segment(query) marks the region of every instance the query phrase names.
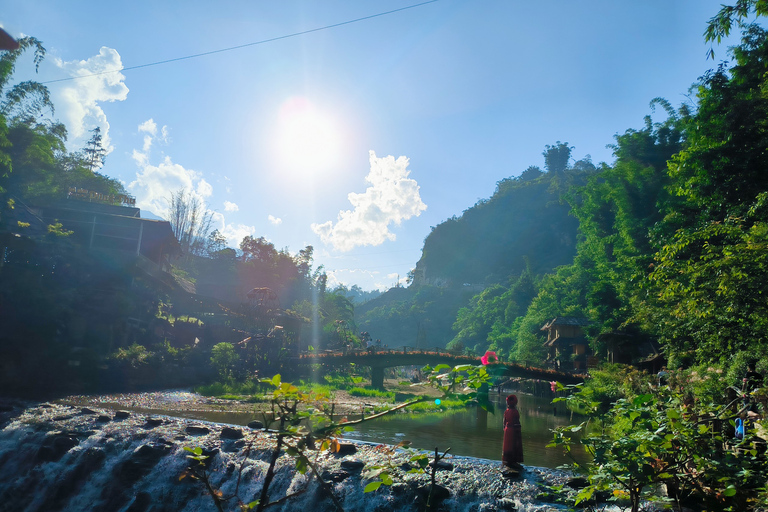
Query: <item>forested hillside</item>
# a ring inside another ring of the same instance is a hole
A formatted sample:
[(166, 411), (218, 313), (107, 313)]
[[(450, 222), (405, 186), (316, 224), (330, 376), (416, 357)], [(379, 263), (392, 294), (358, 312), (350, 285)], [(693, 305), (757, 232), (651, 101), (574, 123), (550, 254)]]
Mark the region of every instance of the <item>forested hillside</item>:
[[(466, 210), (461, 217), (454, 217), (436, 226), (426, 239), (422, 256), (411, 276), (411, 285), (406, 289), (393, 289), (357, 309), (357, 322), (361, 328), (390, 346), (444, 347), (454, 338), (453, 325), (459, 309), (465, 306), (473, 295), (489, 286), (494, 290), (517, 281), (524, 274), (528, 276), (548, 273), (558, 266), (572, 262), (576, 251), (578, 220), (570, 214), (569, 196), (598, 171), (588, 158), (573, 162), (571, 156), (573, 148), (566, 143), (557, 142), (543, 151), (546, 173), (532, 165), (518, 177), (499, 180), (494, 195)], [(524, 312), (530, 299), (520, 305)]]
[[(694, 83), (692, 101), (676, 108), (663, 99), (655, 99), (643, 126), (616, 136), (613, 146), (615, 161), (598, 169), (581, 160), (569, 168), (553, 168), (553, 149), (565, 154), (568, 145), (556, 144), (545, 151), (547, 174), (531, 168), (518, 178), (501, 181), (493, 197), (436, 227), (427, 239), (410, 288), (389, 293), (359, 309), (358, 323), (375, 337), (392, 336), (392, 343), (410, 345), (423, 333), (415, 325), (433, 326), (426, 343), (481, 353), (490, 348), (511, 359), (543, 362), (546, 356), (540, 327), (555, 317), (578, 317), (587, 320), (586, 335), (593, 353), (605, 359), (610, 348), (638, 358), (644, 356), (637, 348), (649, 341), (657, 342), (672, 365), (732, 361), (742, 365), (749, 354), (763, 354), (767, 345), (768, 198), (768, 100), (764, 92), (768, 86), (768, 33), (758, 26), (743, 27), (743, 44), (731, 50), (732, 62), (718, 66)], [(447, 293), (456, 298), (436, 309), (437, 298)], [(408, 325), (408, 332), (394, 331), (390, 325)], [(462, 297), (462, 287), (476, 293), (471, 299)]]
[(528, 264), (535, 274), (545, 273), (560, 265), (570, 263), (575, 253), (578, 221), (569, 214), (570, 207), (566, 200), (569, 191), (583, 184), (595, 168), (588, 157), (570, 166), (572, 148), (566, 143), (559, 143), (544, 150), (546, 174), (533, 165), (516, 178), (507, 178), (498, 182), (496, 190), (490, 199), (480, 201), (460, 216), (449, 219), (435, 227), (425, 240), (422, 256), (414, 269), (413, 284), (418, 285), (456, 286), (463, 285), (489, 285), (502, 282), (512, 275), (519, 275)]

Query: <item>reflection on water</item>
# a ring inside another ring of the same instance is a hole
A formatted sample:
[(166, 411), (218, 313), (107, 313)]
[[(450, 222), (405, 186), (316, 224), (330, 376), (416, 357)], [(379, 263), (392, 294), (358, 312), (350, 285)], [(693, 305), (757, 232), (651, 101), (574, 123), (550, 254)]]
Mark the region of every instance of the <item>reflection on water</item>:
[[(442, 414), (386, 416), (375, 421), (357, 426), (355, 431), (347, 433), (345, 437), (378, 443), (395, 444), (404, 440), (409, 440), (414, 448), (432, 450), (437, 446), (441, 451), (451, 447), (451, 454), (483, 458), (500, 461), (503, 435), (502, 418), (506, 406), (503, 398), (493, 394), (490, 399), (496, 403), (496, 413), (484, 415), (476, 408)], [(523, 437), (525, 465), (553, 468), (570, 461), (558, 449), (545, 447), (552, 439), (552, 429), (570, 423), (570, 415), (561, 408), (556, 415), (550, 399), (518, 394)]]
[[(346, 438), (393, 445), (405, 440), (410, 441), (413, 448), (432, 450), (437, 447), (442, 451), (451, 447), (450, 454), (496, 460), (501, 460), (501, 449), (503, 436), (502, 419), (506, 405), (503, 396), (492, 394), (490, 398), (496, 405), (495, 414), (486, 413), (476, 408), (438, 414), (393, 414), (356, 426), (354, 431), (345, 433)], [(551, 429), (570, 423), (570, 416), (559, 403), (557, 412), (549, 399), (530, 395), (518, 394), (524, 447), (525, 465), (554, 468), (570, 461), (558, 449), (545, 447), (552, 439)], [(174, 416), (219, 423), (244, 426), (254, 419), (261, 419), (261, 414), (230, 412), (202, 411), (173, 411)], [(122, 406), (139, 413), (153, 415), (168, 415), (167, 410)]]

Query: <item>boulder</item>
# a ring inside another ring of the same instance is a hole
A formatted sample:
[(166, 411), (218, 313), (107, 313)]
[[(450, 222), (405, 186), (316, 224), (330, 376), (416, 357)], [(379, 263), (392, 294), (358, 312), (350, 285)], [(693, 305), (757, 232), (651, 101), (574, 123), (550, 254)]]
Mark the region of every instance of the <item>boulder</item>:
[(445, 487), (435, 483), (434, 489), (432, 491), (432, 485), (428, 484), (417, 488), (417, 495), (425, 504), (429, 498), (431, 491), (432, 495), (432, 507), (436, 503), (443, 501), (451, 496), (450, 490)]
[(188, 434), (198, 436), (202, 435), (206, 435), (210, 433), (210, 429), (202, 425), (190, 425), (186, 427), (185, 432)]
[(573, 489), (582, 489), (588, 486), (589, 484), (588, 480), (583, 477), (575, 477), (568, 480), (565, 485)]
[(247, 424), (248, 428), (253, 429), (262, 429), (264, 428), (264, 424), (260, 421), (256, 420), (253, 420)]
[[(442, 460), (437, 463), (437, 468), (435, 468), (439, 471), (453, 471), (454, 467), (455, 466), (451, 463)], [(429, 462), (429, 467), (435, 467), (435, 465), (434, 461)]]
[(79, 440), (77, 434), (65, 432), (52, 432), (44, 441), (43, 446), (40, 447), (36, 455), (36, 460), (42, 462), (48, 462), (57, 461), (72, 448), (79, 444)]
[(163, 424), (163, 420), (161, 418), (149, 417), (151, 418), (147, 418), (145, 423), (142, 428), (149, 429), (155, 428)]
[(505, 498), (501, 498), (496, 502), (498, 509), (503, 510), (513, 510), (511, 511), (517, 510), (517, 505), (513, 499)]
[(171, 451), (171, 447), (164, 443), (161, 442), (157, 443), (149, 443), (143, 444), (136, 448), (129, 458), (121, 464), (118, 464), (113, 471), (113, 476), (126, 487), (129, 487), (144, 476), (166, 455)]
[(124, 410), (119, 410), (114, 413), (114, 417), (116, 420), (120, 420), (125, 419), (131, 416), (131, 412)]
[(365, 463), (361, 461), (357, 460), (343, 460), (340, 465), (341, 469), (350, 473), (359, 472), (365, 467)]
[(220, 434), (220, 439), (236, 440), (244, 438), (242, 430), (236, 428), (228, 427), (224, 427)]
[(339, 449), (335, 454), (340, 457), (356, 454), (358, 450), (356, 445), (349, 443), (342, 443), (339, 445)]
[(343, 481), (350, 476), (350, 473), (343, 471), (336, 471), (330, 472), (332, 471), (325, 470), (321, 475), (322, 481), (329, 482), (338, 483)]

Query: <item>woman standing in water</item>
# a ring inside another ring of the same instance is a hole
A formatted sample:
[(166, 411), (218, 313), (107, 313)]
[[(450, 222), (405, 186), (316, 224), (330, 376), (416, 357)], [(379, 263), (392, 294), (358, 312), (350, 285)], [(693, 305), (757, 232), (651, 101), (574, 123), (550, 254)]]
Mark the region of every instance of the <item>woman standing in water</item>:
[(509, 395), (506, 400), (508, 406), (504, 414), (503, 420), (504, 436), (503, 440), (502, 461), (504, 466), (515, 469), (521, 469), (523, 460), (523, 449), (521, 431), (520, 416), (517, 407), (518, 400), (516, 395)]

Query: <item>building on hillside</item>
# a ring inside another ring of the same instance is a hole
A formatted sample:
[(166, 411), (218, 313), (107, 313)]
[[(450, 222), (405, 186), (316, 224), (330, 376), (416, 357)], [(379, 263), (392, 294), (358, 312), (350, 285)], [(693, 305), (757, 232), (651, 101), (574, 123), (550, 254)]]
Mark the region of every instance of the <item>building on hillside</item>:
[(548, 352), (546, 362), (563, 369), (586, 370), (589, 356), (589, 345), (583, 330), (590, 322), (584, 317), (557, 317), (544, 325), (541, 330), (547, 332), (547, 339), (544, 345)]
[(140, 218), (140, 208), (90, 201), (84, 201), (78, 196), (70, 196), (70, 198), (35, 208), (43, 222), (50, 225), (61, 223), (62, 229), (73, 232), (69, 235), (72, 241), (92, 251), (100, 252), (113, 259), (132, 263), (150, 275), (157, 276), (162, 272), (170, 272), (170, 259), (180, 253), (180, 247), (168, 221)]

